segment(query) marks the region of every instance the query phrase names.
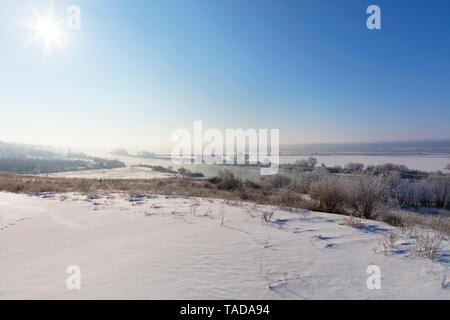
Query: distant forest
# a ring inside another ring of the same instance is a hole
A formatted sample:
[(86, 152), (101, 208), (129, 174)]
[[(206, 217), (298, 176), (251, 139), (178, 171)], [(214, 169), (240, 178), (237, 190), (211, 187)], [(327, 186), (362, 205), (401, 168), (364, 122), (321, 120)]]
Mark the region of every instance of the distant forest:
[(49, 148), (48, 149), (27, 145), (0, 142), (0, 171), (21, 174), (40, 174), (79, 170), (102, 169), (109, 169), (113, 168), (124, 167), (124, 163), (117, 160), (111, 160), (95, 157), (88, 156), (83, 153), (73, 153), (61, 154), (56, 152)]
[(43, 158), (47, 159), (60, 157), (61, 155), (57, 153), (50, 148), (39, 147), (30, 145), (10, 143), (0, 142), (0, 158), (9, 157), (34, 157)]

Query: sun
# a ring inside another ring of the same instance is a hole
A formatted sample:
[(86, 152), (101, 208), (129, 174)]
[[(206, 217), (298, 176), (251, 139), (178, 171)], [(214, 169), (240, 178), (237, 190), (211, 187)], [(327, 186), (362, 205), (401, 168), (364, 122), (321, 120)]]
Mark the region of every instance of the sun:
[(45, 42), (55, 41), (55, 43), (58, 39), (58, 38), (61, 33), (59, 26), (51, 21), (47, 21), (43, 20), (36, 27), (38, 37), (44, 39)]
[(54, 21), (53, 12), (53, 5), (45, 16), (41, 15), (33, 6), (32, 8), (36, 21), (33, 23), (22, 24), (33, 32), (33, 37), (26, 43), (28, 44), (33, 43), (39, 41), (43, 41), (44, 51), (46, 54), (50, 53), (55, 47), (61, 49), (62, 49), (68, 40), (68, 36), (67, 32), (63, 29), (63, 24), (66, 20)]

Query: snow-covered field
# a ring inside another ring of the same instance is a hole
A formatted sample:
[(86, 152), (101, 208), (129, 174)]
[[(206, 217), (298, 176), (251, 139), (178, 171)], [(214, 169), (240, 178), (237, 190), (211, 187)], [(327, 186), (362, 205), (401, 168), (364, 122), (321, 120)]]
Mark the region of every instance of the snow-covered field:
[[(117, 194), (106, 197), (90, 198), (75, 194), (52, 194), (33, 196), (5, 193), (0, 193), (0, 299), (108, 299), (324, 299), (450, 299), (450, 285), (441, 285), (448, 261), (433, 262), (414, 256), (409, 243), (401, 238), (392, 253), (382, 253), (379, 243), (383, 233), (394, 228), (380, 222), (364, 221), (364, 227), (354, 228), (342, 224), (344, 217), (336, 215), (303, 211), (294, 212), (242, 203), (227, 203), (222, 200), (194, 199), (181, 197), (147, 196), (132, 198)], [(81, 290), (69, 290), (66, 285), (67, 268), (72, 265), (80, 266), (81, 275)], [(380, 266), (381, 274), (381, 289), (369, 290), (366, 284), (368, 278), (367, 269), (370, 265)], [(274, 214), (269, 222), (263, 221), (260, 216), (273, 210)], [(449, 248), (445, 241), (444, 252), (448, 258)]]
[(111, 169), (90, 170), (86, 170), (65, 172), (46, 174), (47, 176), (54, 177), (76, 178), (99, 179), (156, 179), (171, 178), (176, 176), (175, 174), (167, 173), (157, 172), (150, 168), (141, 167), (127, 166), (127, 167)]

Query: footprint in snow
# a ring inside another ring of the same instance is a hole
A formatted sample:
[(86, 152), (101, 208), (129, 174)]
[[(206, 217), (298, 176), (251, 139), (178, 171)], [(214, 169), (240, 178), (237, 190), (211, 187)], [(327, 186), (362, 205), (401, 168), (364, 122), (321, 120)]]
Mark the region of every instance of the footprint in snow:
[(5, 230), (16, 225), (16, 223), (18, 223), (23, 221), (27, 219), (24, 218), (20, 218), (22, 219), (17, 219), (14, 224), (14, 222), (11, 222), (7, 224), (9, 225), (4, 225), (4, 226), (0, 228), (0, 231)]

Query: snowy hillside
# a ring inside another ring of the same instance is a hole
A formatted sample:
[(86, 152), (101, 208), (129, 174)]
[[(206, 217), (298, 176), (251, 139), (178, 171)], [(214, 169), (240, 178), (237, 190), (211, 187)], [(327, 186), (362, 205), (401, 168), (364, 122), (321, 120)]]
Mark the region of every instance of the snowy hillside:
[[(345, 225), (343, 216), (303, 211), (296, 212), (249, 204), (178, 197), (152, 196), (129, 197), (117, 194), (106, 197), (89, 198), (74, 194), (27, 195), (0, 193), (0, 299), (98, 299), (114, 298), (121, 299), (389, 299), (450, 299), (450, 287), (442, 282), (447, 267), (449, 250), (448, 241), (444, 241), (443, 256), (436, 262), (415, 256), (408, 241), (400, 238), (394, 248), (386, 254), (380, 246), (383, 233), (395, 229), (383, 223), (368, 221), (358, 228)], [(79, 266), (81, 271), (81, 290), (69, 290), (66, 285), (67, 268), (72, 265)], [(366, 269), (371, 265), (378, 265), (381, 271), (381, 290), (369, 290), (366, 283), (369, 276)]]
[(110, 169), (90, 170), (84, 170), (64, 172), (60, 172), (56, 173), (46, 174), (46, 176), (55, 177), (74, 178), (97, 179), (157, 179), (172, 178), (176, 176), (175, 174), (169, 173), (158, 172), (152, 169), (143, 167), (131, 166), (126, 167)]

